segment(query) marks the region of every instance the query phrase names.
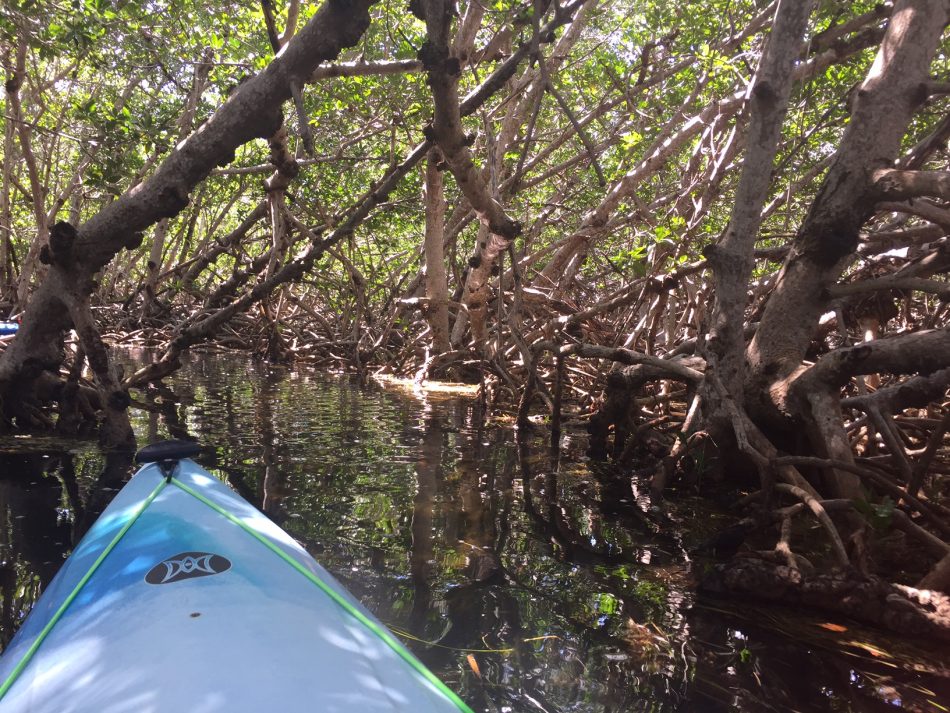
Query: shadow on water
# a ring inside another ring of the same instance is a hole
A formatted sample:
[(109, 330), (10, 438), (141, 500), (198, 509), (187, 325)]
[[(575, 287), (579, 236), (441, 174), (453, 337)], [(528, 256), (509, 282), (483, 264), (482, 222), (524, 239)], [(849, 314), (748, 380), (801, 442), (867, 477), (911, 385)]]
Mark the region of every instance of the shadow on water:
[[(568, 432), (560, 454), (552, 454), (542, 432), (515, 443), (510, 425), (485, 425), (475, 402), (459, 397), (401, 394), (302, 372), (272, 369), (237, 359), (195, 358), (166, 385), (148, 392), (134, 423), (140, 444), (168, 437), (195, 437), (208, 447), (202, 463), (296, 537), (445, 681), (478, 710), (494, 712), (753, 711), (809, 711), (944, 710), (950, 697), (948, 655), (859, 630), (849, 622), (695, 598), (690, 583), (700, 565), (690, 559), (690, 538), (710, 529), (718, 516), (697, 499), (676, 500), (665, 514), (655, 509), (628, 476), (584, 462), (584, 438)], [(17, 438), (0, 445), (0, 640), (5, 646), (37, 596), (131, 471), (129, 463), (107, 459), (92, 444)]]

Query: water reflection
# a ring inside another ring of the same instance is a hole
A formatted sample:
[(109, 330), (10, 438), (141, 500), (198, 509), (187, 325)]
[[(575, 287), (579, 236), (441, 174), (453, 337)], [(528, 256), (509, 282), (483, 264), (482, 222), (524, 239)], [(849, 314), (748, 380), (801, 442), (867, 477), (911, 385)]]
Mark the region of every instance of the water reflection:
[[(400, 634), (416, 654), (479, 711), (536, 712), (871, 710), (932, 710), (947, 694), (946, 655), (916, 651), (854, 631), (832, 632), (822, 620), (693, 599), (689, 538), (714, 525), (717, 516), (697, 499), (678, 499), (667, 514), (651, 509), (624, 474), (583, 463), (584, 441), (571, 433), (565, 453), (552, 455), (543, 432), (514, 443), (509, 425), (484, 423), (476, 402), (460, 398), (412, 396), (374, 388), (364, 391), (346, 381), (254, 365), (244, 360), (194, 359), (170, 383), (147, 392), (134, 423), (141, 444), (167, 437), (195, 437), (208, 446), (202, 462), (289, 531), (378, 616)], [(0, 637), (5, 645), (35, 597), (129, 473), (129, 463), (107, 460), (90, 444), (24, 440), (0, 443)]]

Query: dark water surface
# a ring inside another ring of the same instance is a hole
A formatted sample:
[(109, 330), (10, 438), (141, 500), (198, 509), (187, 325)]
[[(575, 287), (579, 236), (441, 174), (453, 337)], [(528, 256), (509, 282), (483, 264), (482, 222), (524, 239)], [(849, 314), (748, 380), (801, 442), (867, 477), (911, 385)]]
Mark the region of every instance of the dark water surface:
[[(583, 433), (568, 433), (558, 459), (551, 454), (542, 431), (516, 445), (510, 425), (483, 421), (477, 402), (460, 396), (416, 395), (375, 386), (363, 390), (347, 380), (253, 364), (240, 358), (196, 357), (149, 401), (156, 411), (134, 411), (139, 444), (186, 433), (210, 447), (202, 463), (290, 532), (476, 710), (519, 713), (658, 711), (938, 711), (950, 709), (950, 657), (937, 647), (898, 641), (856, 628), (851, 622), (697, 598), (689, 583), (701, 564), (688, 553), (723, 519), (692, 495), (673, 498), (662, 515), (622, 473), (585, 462)], [(39, 593), (128, 473), (110, 473), (95, 443), (24, 438), (0, 440), (0, 643), (5, 645)]]

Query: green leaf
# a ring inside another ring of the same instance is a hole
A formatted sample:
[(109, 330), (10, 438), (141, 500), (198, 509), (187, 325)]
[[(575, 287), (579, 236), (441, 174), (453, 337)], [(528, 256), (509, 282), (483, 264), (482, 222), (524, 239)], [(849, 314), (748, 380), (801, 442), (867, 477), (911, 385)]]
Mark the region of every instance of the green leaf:
[(598, 612), (603, 615), (610, 616), (617, 612), (619, 604), (618, 600), (611, 593), (601, 593), (598, 598), (597, 607)]

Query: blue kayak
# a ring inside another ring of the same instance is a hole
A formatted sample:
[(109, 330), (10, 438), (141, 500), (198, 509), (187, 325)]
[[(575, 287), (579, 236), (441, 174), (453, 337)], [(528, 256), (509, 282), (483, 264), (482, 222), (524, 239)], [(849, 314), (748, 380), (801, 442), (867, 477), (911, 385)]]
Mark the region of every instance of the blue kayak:
[(175, 455), (190, 451), (169, 443), (156, 445), (160, 459), (145, 465), (122, 489), (66, 561), (0, 659), (0, 713), (156, 713), (367, 712), (471, 713), (471, 709), (442, 683), (288, 534), (191, 460)]

